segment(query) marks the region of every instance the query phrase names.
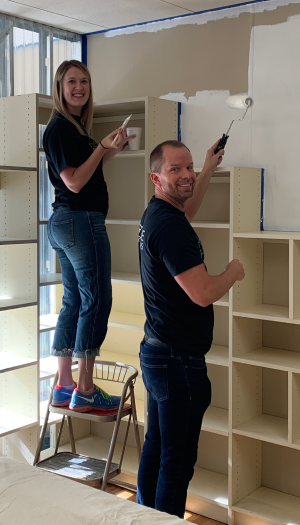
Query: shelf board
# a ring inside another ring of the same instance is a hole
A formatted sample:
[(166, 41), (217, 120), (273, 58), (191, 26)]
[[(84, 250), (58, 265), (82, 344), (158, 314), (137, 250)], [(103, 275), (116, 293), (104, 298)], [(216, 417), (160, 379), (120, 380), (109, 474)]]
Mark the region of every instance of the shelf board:
[(118, 272), (112, 272), (111, 279), (112, 283), (117, 283), (130, 284), (141, 285), (141, 279), (140, 274), (128, 273), (122, 272), (124, 273)]
[(288, 240), (292, 239), (296, 240), (300, 240), (300, 232), (290, 232), (270, 231), (257, 231), (253, 232), (233, 233), (233, 237), (236, 238), (249, 238), (253, 239), (274, 240)]
[(209, 351), (206, 355), (206, 363), (208, 364), (212, 364), (229, 367), (229, 348), (225, 346), (218, 345), (212, 344), (212, 345)]
[(258, 439), (276, 444), (288, 444), (288, 420), (283, 418), (278, 417), (265, 414), (261, 414), (239, 425), (233, 429), (233, 433), (245, 436)]
[(228, 307), (229, 305), (229, 293), (226, 293), (222, 298), (214, 303), (214, 305), (219, 306), (224, 306)]
[(295, 525), (300, 525), (300, 498), (262, 486), (246, 497), (241, 500), (233, 506), (233, 510), (252, 517), (255, 521), (256, 518), (266, 519), (273, 523)]
[(138, 97), (133, 99), (116, 100), (104, 103), (95, 103), (93, 108), (93, 112), (94, 118), (109, 117), (117, 115), (120, 116), (120, 120), (122, 120), (122, 116), (132, 114), (132, 120), (135, 114), (145, 113), (145, 108), (148, 97)]
[(40, 316), (40, 332), (44, 332), (48, 331), (53, 330), (55, 329), (58, 317), (59, 314), (46, 314)]
[(51, 285), (62, 284), (62, 274), (60, 273), (48, 273), (46, 274), (42, 274), (40, 277), (40, 286), (46, 286)]
[(105, 220), (106, 225), (107, 224), (124, 225), (128, 225), (139, 226), (140, 224), (140, 219), (112, 219), (109, 218)]
[(23, 172), (36, 172), (38, 168), (34, 167), (15, 166), (8, 166), (0, 165), (0, 172), (16, 171), (18, 172), (22, 171)]
[(145, 318), (143, 315), (135, 314), (131, 314), (119, 312), (112, 311), (109, 318), (108, 326), (122, 328), (144, 331)]
[(35, 244), (37, 243), (37, 239), (25, 239), (17, 238), (1, 237), (0, 240), (0, 245), (6, 245), (25, 244)]
[(223, 409), (211, 406), (209, 406), (203, 417), (202, 430), (225, 436), (228, 436), (228, 410)]
[[(245, 308), (239, 310), (234, 309), (233, 314), (235, 316), (268, 320), (275, 321), (289, 322), (293, 321), (289, 319), (289, 308), (286, 306), (282, 306), (266, 304), (262, 304), (254, 306)], [(300, 320), (297, 321), (300, 322)]]
[(192, 479), (190, 482), (188, 490), (188, 495), (192, 495), (202, 499), (210, 503), (213, 503), (224, 508), (228, 508), (228, 476), (200, 468), (196, 466), (194, 469), (194, 474)]
[(0, 354), (0, 373), (3, 373), (23, 368), (37, 364), (37, 360), (32, 359), (20, 356), (11, 352), (7, 351), (2, 351)]
[(53, 98), (52, 96), (42, 95), (38, 95), (38, 106), (41, 108), (53, 109)]
[(33, 306), (37, 305), (37, 301), (33, 301), (30, 299), (24, 299), (26, 298), (20, 299), (15, 298), (13, 299), (1, 299), (0, 302), (0, 311), (5, 310), (20, 308), (26, 307)]
[(290, 351), (273, 348), (261, 347), (261, 348), (253, 350), (241, 355), (233, 357), (234, 362), (242, 363), (246, 363), (252, 365), (275, 369), (280, 370), (289, 371), (296, 372), (294, 371), (300, 372), (300, 352)]
[(145, 150), (127, 150), (117, 154), (112, 160), (115, 160), (129, 158), (144, 158), (145, 156)]
[(8, 435), (17, 431), (21, 430), (37, 425), (37, 420), (33, 419), (17, 413), (4, 409), (0, 409), (0, 437)]
[(228, 222), (205, 221), (204, 221), (193, 221), (192, 220), (191, 225), (193, 228), (198, 228), (217, 229), (229, 229), (230, 226)]

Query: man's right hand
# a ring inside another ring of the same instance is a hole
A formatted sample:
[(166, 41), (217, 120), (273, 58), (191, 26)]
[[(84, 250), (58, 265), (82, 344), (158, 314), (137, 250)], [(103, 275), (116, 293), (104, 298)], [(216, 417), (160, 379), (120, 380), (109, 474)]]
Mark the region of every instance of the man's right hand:
[(233, 271), (236, 276), (236, 280), (239, 281), (243, 280), (245, 276), (245, 272), (243, 266), (237, 259), (233, 259), (225, 268), (225, 271), (229, 270)]

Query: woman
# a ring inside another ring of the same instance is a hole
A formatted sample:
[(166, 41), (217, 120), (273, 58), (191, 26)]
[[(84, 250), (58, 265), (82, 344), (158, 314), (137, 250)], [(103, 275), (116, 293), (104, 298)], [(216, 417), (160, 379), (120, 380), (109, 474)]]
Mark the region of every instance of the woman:
[[(63, 62), (58, 68), (54, 79), (53, 94), (54, 108), (43, 138), (43, 144), (47, 160), (50, 180), (55, 189), (55, 200), (53, 204), (53, 213), (48, 223), (48, 237), (60, 261), (64, 289), (63, 304), (58, 319), (53, 342), (52, 355), (58, 356), (59, 379), (53, 394), (52, 404), (56, 406), (69, 406), (72, 410), (83, 412), (95, 409), (109, 409), (118, 407), (120, 400), (119, 396), (111, 396), (93, 384), (92, 374), (95, 359), (106, 335), (108, 319), (112, 304), (111, 281), (111, 260), (110, 247), (105, 225), (105, 219), (108, 209), (108, 195), (102, 169), (103, 165), (117, 154), (133, 136), (126, 138), (126, 129), (119, 128), (102, 139), (98, 146), (89, 134), (92, 122), (93, 100), (90, 74), (85, 65), (78, 61), (72, 60)], [(72, 357), (78, 359), (78, 386), (73, 381), (71, 369)]]

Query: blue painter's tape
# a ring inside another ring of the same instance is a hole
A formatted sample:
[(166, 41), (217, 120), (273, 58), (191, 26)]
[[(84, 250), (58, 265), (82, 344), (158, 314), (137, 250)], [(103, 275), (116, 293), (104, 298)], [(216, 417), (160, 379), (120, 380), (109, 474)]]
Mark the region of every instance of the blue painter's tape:
[(206, 13), (213, 12), (221, 11), (226, 9), (235, 8), (243, 6), (257, 4), (265, 2), (270, 2), (273, 0), (249, 0), (251, 1), (242, 2), (238, 4), (229, 5), (216, 8), (199, 11), (181, 15), (178, 15), (161, 19), (157, 19), (145, 22), (144, 22), (111, 28), (106, 29), (98, 31), (87, 33), (84, 36), (99, 34), (104, 33), (111, 31), (115, 31), (123, 29), (127, 29), (133, 27), (145, 26), (149, 24), (172, 20), (176, 19), (189, 17)]
[(82, 35), (82, 61), (86, 66), (87, 64), (87, 37), (86, 35)]
[(264, 231), (264, 169), (262, 169), (261, 172), (261, 212), (260, 229), (262, 231)]
[(176, 140), (181, 141), (181, 102), (178, 102), (178, 139)]

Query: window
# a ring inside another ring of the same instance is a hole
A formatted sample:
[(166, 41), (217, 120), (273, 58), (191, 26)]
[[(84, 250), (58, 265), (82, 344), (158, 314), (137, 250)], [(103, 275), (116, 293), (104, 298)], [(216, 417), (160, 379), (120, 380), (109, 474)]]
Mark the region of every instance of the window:
[(33, 92), (51, 95), (53, 76), (61, 61), (73, 59), (81, 60), (81, 36), (67, 31), (5, 15), (0, 13), (0, 96), (20, 95)]

